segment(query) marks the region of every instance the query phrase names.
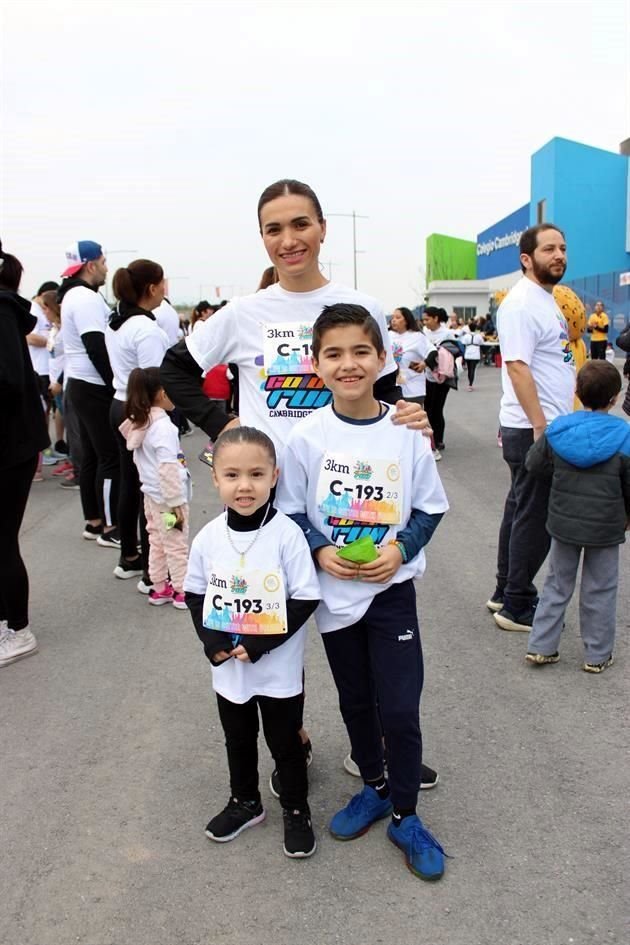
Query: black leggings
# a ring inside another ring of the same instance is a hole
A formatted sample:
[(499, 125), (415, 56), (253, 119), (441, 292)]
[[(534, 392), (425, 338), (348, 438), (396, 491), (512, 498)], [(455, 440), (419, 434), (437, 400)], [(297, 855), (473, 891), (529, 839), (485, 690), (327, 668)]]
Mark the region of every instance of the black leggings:
[(67, 382), (72, 404), (78, 417), (82, 450), (82, 463), (80, 477), (81, 500), (84, 518), (88, 521), (100, 519), (106, 527), (116, 524), (117, 516), (119, 475), (119, 459), (118, 448), (111, 428), (109, 414), (112, 397), (107, 387), (72, 378)]
[(147, 532), (144, 504), (137, 467), (133, 459), (133, 451), (129, 450), (125, 439), (118, 429), (124, 418), (124, 403), (115, 399), (111, 402), (110, 413), (111, 427), (116, 439), (119, 455), (119, 474), (118, 525), (121, 542), (121, 556), (131, 561), (137, 557), (137, 535), (139, 526), (143, 567), (148, 569), (149, 551), (149, 540)]
[(0, 471), (0, 490), (5, 499), (0, 517), (0, 620), (6, 620), (9, 628), (19, 632), (28, 626), (28, 612), (29, 584), (27, 571), (20, 553), (19, 542), (19, 534), (32, 482), (38, 464), (38, 455), (36, 454), (27, 461)]
[(281, 787), (280, 801), (282, 808), (304, 810), (307, 804), (308, 784), (305, 755), (298, 732), (300, 725), (303, 702), (302, 694), (282, 699), (256, 695), (244, 704), (233, 703), (217, 693), (217, 700), (220, 719), (225, 735), (232, 795), (240, 800), (259, 800), (258, 750), (259, 708), (263, 726), (264, 736), (277, 768)]
[(480, 360), (471, 359), (466, 361), (468, 376), (469, 385), (473, 387), (476, 370)]
[(435, 446), (439, 448), (444, 444), (445, 421), (443, 413), (446, 399), (450, 388), (446, 383), (439, 384), (427, 380), (425, 403), (425, 408), (434, 436)]

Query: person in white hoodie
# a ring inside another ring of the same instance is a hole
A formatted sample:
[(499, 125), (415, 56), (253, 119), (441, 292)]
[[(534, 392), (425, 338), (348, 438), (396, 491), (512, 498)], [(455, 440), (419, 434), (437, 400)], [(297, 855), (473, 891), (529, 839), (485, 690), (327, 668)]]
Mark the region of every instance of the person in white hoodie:
[(152, 586), (149, 592), (149, 603), (154, 605), (171, 604), (178, 609), (186, 609), (183, 588), (188, 562), (188, 548), (190, 477), (180, 447), (177, 429), (166, 412), (173, 409), (173, 405), (163, 388), (158, 367), (151, 367), (147, 369), (136, 368), (131, 371), (128, 383), (128, 396), (124, 407), (125, 419), (119, 429), (129, 451), (133, 451), (133, 457), (141, 482), (149, 541), (149, 554), (148, 567)]
[[(128, 380), (133, 369), (159, 366), (169, 345), (168, 336), (158, 324), (154, 313), (164, 299), (164, 274), (161, 265), (149, 260), (139, 259), (116, 271), (113, 281), (113, 292), (118, 301), (105, 332), (105, 341), (113, 374), (114, 397), (110, 409), (110, 420), (118, 445), (120, 467), (118, 505), (118, 523), (120, 538), (120, 558), (113, 575), (122, 579), (141, 577), (137, 588), (143, 593), (149, 593), (150, 585), (147, 570), (149, 547), (138, 473), (123, 437), (119, 434), (119, 427), (123, 419)], [(138, 529), (142, 552), (138, 553)]]

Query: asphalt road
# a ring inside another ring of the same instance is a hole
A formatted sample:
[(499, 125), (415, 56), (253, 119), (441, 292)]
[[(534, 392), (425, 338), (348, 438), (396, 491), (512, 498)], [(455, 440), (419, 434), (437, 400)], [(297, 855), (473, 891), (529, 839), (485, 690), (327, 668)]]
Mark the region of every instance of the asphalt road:
[[(449, 395), (445, 455), (440, 470), (452, 507), (429, 548), (427, 574), (418, 587), (426, 670), (422, 710), (426, 761), (440, 770), (439, 787), (421, 795), (420, 814), (451, 856), (442, 882), (425, 884), (405, 870), (401, 854), (386, 840), (384, 822), (353, 843), (338, 843), (326, 832), (327, 821), (360, 784), (342, 770), (347, 741), (320, 640), (313, 628), (307, 656), (307, 723), (314, 745), (311, 803), (319, 847), (313, 859), (293, 862), (283, 856), (281, 812), (266, 783), (273, 764), (261, 746), (261, 780), (268, 821), (226, 845), (213, 844), (204, 836), (204, 824), (228, 799), (226, 760), (206, 663), (186, 612), (150, 607), (134, 586), (111, 576), (117, 554), (82, 540), (79, 497), (62, 491), (50, 477), (33, 487), (21, 542), (32, 580), (32, 624), (41, 652), (0, 671), (0, 941), (6, 945), (338, 945), (599, 945), (628, 942), (628, 723), (630, 592), (628, 547), (622, 549), (616, 665), (599, 677), (583, 674), (575, 604), (569, 609), (559, 665), (536, 669), (524, 663), (527, 635), (500, 631), (483, 604), (494, 587), (496, 537), (508, 478), (496, 441), (499, 371), (481, 368), (476, 391)], [(219, 510), (206, 467), (195, 459), (205, 439), (198, 433), (184, 441), (195, 481), (192, 522), (195, 531)]]

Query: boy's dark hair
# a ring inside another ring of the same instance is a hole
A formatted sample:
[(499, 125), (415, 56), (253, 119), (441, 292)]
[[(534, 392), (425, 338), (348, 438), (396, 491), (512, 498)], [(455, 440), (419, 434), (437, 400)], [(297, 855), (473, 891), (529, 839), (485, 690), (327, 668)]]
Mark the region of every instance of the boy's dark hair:
[(277, 465), (276, 451), (273, 442), (267, 434), (255, 428), (246, 426), (238, 426), (230, 429), (220, 434), (214, 445), (213, 456), (213, 463), (216, 464), (217, 457), (223, 447), (232, 444), (247, 444), (256, 445), (267, 451), (274, 467)]
[(619, 394), (622, 386), (621, 377), (616, 367), (612, 364), (604, 360), (586, 361), (578, 373), (576, 389), (577, 396), (584, 406), (592, 410), (601, 410), (608, 406), (611, 400)]
[(145, 426), (149, 420), (150, 412), (157, 394), (163, 386), (160, 376), (160, 370), (156, 366), (146, 368), (134, 368), (128, 377), (127, 396), (124, 409), (125, 418), (130, 419), (139, 427)]
[(336, 303), (325, 307), (313, 326), (312, 339), (312, 350), (313, 358), (317, 361), (321, 348), (323, 335), (327, 331), (338, 327), (359, 326), (375, 347), (379, 356), (384, 350), (384, 343), (379, 325), (366, 308), (358, 304), (344, 303)]
[[(559, 227), (551, 223), (540, 223), (525, 230), (521, 235), (519, 243), (519, 255), (524, 254), (531, 257), (538, 245), (538, 235), (542, 232), (549, 230), (554, 230), (559, 233), (565, 239), (565, 234)], [(526, 272), (525, 266), (521, 263), (521, 271)]]

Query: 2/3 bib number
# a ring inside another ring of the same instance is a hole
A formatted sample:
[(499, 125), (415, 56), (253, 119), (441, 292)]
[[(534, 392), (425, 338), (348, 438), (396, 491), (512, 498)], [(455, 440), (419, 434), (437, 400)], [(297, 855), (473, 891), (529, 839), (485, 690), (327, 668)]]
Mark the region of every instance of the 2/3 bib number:
[(403, 492), (401, 472), (398, 461), (372, 458), (358, 459), (340, 454), (326, 453), (323, 459), (317, 486), (317, 502), (322, 515), (368, 523), (397, 524), (401, 523)]

